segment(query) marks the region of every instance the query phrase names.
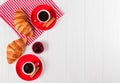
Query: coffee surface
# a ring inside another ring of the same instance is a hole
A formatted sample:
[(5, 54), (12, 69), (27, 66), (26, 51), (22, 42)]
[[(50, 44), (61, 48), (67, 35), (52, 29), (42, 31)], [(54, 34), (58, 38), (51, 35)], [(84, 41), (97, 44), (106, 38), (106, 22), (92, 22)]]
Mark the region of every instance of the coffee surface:
[(49, 17), (49, 14), (45, 11), (41, 11), (38, 16), (38, 18), (42, 21), (47, 21)]
[(32, 73), (34, 68), (32, 64), (30, 63), (26, 63), (24, 66), (24, 71), (29, 74), (30, 73)]

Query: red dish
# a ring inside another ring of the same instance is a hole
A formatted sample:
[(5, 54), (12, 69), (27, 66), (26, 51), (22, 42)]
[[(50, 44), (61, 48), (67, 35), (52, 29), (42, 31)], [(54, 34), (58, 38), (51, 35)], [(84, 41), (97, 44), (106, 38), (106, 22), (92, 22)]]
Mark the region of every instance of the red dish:
[[(56, 13), (54, 9), (47, 5), (39, 5), (41, 6), (37, 6), (32, 12), (31, 16), (31, 20), (33, 25), (40, 30), (49, 30), (50, 29), (55, 25), (56, 21)], [(46, 28), (47, 27), (43, 27), (43, 25), (44, 23), (39, 21), (37, 17), (39, 17), (37, 15), (40, 10), (45, 10), (49, 11), (51, 18), (53, 18), (54, 16), (55, 20), (50, 24), (50, 26)]]
[[(40, 75), (42, 73), (43, 67), (42, 63), (40, 59), (34, 55), (30, 54), (25, 54), (27, 55), (22, 56), (18, 61), (16, 65), (16, 71), (19, 77), (24, 80), (29, 81), (31, 81), (37, 79)], [(32, 79), (29, 75), (25, 75), (22, 71), (22, 67), (25, 62), (29, 62), (38, 63), (40, 64), (40, 67), (36, 74), (35, 74), (33, 78)]]

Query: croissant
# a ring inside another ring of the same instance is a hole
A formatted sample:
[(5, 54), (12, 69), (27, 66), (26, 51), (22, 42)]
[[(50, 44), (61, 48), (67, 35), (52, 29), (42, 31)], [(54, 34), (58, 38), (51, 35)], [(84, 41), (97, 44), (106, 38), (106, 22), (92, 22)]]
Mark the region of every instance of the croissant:
[(28, 39), (22, 38), (19, 39), (14, 41), (7, 46), (7, 60), (9, 64), (11, 64), (20, 57), (23, 53), (25, 49), (27, 40)]
[(20, 34), (22, 34), (29, 37), (33, 37), (33, 32), (32, 27), (28, 20), (27, 21), (27, 17), (23, 10), (21, 8), (17, 9), (14, 16), (14, 21), (13, 19), (15, 28)]

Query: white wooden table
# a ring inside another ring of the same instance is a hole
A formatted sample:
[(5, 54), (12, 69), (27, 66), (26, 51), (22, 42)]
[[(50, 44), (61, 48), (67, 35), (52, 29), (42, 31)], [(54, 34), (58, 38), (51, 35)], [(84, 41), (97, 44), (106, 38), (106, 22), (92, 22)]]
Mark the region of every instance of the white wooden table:
[[(43, 59), (45, 69), (44, 70), (42, 74), (37, 80), (30, 82), (25, 81), (20, 79), (17, 75), (15, 71), (15, 69), (16, 61), (14, 64), (10, 65), (7, 64), (6, 55), (6, 47), (8, 43), (12, 41), (18, 37), (8, 25), (0, 18), (0, 83), (120, 83), (120, 0), (54, 0), (57, 5), (65, 12), (64, 16), (60, 18), (54, 28), (46, 32), (37, 39), (36, 41), (42, 41), (46, 43), (46, 48), (45, 52), (37, 56)], [(29, 53), (33, 53), (31, 49), (31, 48), (32, 43), (26, 50), (25, 54)], [(6, 0), (0, 0), (0, 4), (1, 4)]]

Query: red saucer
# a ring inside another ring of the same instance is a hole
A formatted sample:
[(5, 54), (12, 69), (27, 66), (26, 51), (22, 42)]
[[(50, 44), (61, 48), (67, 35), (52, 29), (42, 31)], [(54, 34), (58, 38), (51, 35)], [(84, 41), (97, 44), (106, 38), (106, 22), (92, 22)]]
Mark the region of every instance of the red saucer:
[[(33, 25), (40, 30), (49, 30), (50, 29), (55, 25), (56, 21), (56, 13), (54, 9), (47, 5), (39, 5), (41, 6), (37, 6), (32, 12), (31, 16), (31, 20)], [(38, 21), (37, 17), (37, 13), (41, 10), (45, 10), (49, 11), (49, 12), (51, 16), (51, 18), (54, 17), (55, 19), (52, 23), (48, 28), (44, 27), (43, 26), (44, 23), (43, 23), (39, 21)]]
[[(42, 63), (40, 59), (34, 55), (30, 54), (25, 54), (27, 55), (22, 56), (18, 61), (16, 65), (16, 71), (19, 77), (24, 80), (29, 81), (37, 79), (40, 75), (42, 73), (43, 67)], [(30, 62), (28, 61), (35, 63), (39, 62), (40, 64), (40, 68), (33, 78), (32, 79), (29, 75), (25, 75), (22, 71), (22, 67), (25, 62)]]

